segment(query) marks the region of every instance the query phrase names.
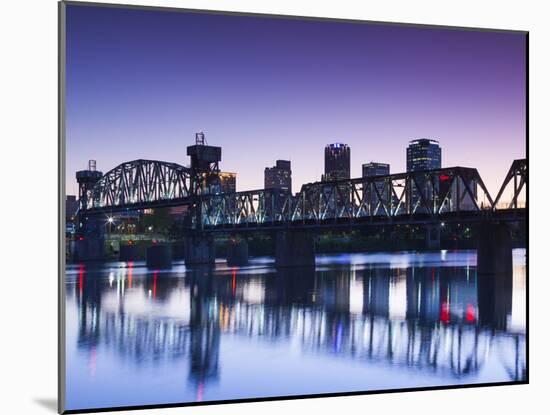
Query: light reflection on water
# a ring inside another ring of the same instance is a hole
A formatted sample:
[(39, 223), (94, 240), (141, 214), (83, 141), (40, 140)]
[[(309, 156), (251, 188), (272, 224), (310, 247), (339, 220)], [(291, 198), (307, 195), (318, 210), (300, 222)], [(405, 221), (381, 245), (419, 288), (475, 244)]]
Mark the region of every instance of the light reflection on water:
[(474, 251), (331, 255), (317, 257), (317, 267), (275, 270), (272, 258), (256, 258), (247, 267), (231, 268), (219, 260), (214, 268), (187, 268), (179, 262), (170, 271), (150, 271), (140, 262), (69, 266), (67, 272), (67, 408), (71, 409), (276, 396), (522, 380), (525, 376), (525, 250), (514, 250), (514, 276), (500, 276), (497, 281), (476, 276), (476, 256)]

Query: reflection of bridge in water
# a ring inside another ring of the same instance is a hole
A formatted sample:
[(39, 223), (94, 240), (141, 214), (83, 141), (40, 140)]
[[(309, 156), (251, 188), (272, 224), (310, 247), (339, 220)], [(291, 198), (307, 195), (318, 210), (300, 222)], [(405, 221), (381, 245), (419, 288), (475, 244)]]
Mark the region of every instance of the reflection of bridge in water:
[[(343, 271), (335, 270), (301, 272), (300, 278), (296, 278), (295, 271), (258, 278), (242, 278), (235, 271), (227, 275), (209, 275), (209, 271), (196, 271), (184, 280), (159, 277), (156, 273), (140, 278), (133, 277), (123, 270), (110, 284), (82, 270), (74, 290), (80, 312), (78, 342), (81, 349), (101, 346), (116, 350), (119, 356), (140, 365), (166, 360), (189, 359), (191, 381), (201, 382), (217, 378), (219, 374), (220, 345), (224, 336), (252, 337), (269, 342), (297, 345), (303, 352), (330, 355), (338, 358), (424, 371), (458, 379), (466, 378), (479, 373), (487, 363), (489, 351), (501, 357), (500, 364), (511, 380), (520, 380), (525, 378), (525, 334), (505, 331), (511, 310), (511, 284), (499, 291), (498, 299), (482, 308), (478, 306), (488, 288), (478, 283), (474, 269), (468, 275), (449, 268), (425, 268), (388, 269), (373, 268)], [(175, 315), (162, 311), (175, 295), (182, 312)], [(155, 306), (153, 311), (132, 305), (138, 298)]]

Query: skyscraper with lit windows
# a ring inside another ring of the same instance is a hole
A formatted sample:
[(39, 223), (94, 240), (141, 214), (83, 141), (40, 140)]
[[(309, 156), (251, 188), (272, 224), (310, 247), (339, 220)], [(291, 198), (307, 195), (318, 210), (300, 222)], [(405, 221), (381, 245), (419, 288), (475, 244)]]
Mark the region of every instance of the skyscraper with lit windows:
[(438, 141), (424, 138), (420, 139), (410, 141), (407, 150), (407, 171), (419, 171), (435, 169), (441, 169), (441, 149)]
[[(425, 138), (410, 141), (406, 151), (407, 161), (407, 172), (418, 172), (441, 168), (441, 148), (438, 141)], [(432, 189), (429, 182), (425, 180), (424, 175), (417, 175), (415, 182), (417, 186), (421, 189), (423, 194), (428, 198), (428, 200), (432, 198), (434, 189), (437, 195), (439, 187), (439, 183), (433, 184), (436, 188)], [(410, 198), (413, 211), (419, 208), (423, 209), (417, 187), (410, 190)]]
[(290, 193), (292, 190), (292, 181), (291, 162), (287, 160), (277, 160), (275, 166), (271, 167), (266, 167), (264, 173), (264, 189), (280, 189)]
[(350, 158), (351, 148), (346, 144), (336, 143), (326, 145), (325, 150), (325, 168), (323, 177), (323, 181), (341, 180), (350, 178)]

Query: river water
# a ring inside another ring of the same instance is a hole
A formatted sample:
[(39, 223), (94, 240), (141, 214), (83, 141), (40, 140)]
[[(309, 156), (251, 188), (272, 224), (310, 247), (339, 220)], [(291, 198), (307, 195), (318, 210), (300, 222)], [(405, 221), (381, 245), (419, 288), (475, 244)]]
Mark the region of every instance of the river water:
[(170, 271), (149, 271), (143, 262), (68, 265), (66, 278), (67, 409), (103, 408), (113, 406), (147, 405), (279, 396), (380, 390), (464, 384), (521, 381), (526, 377), (526, 280), (525, 249), (514, 250), (513, 275), (493, 279), (476, 275), (476, 251), (409, 252), (329, 255), (316, 257), (316, 267), (275, 270), (273, 258), (253, 258), (247, 267), (230, 268), (222, 261), (217, 261), (215, 268), (186, 268), (183, 263), (175, 263)]

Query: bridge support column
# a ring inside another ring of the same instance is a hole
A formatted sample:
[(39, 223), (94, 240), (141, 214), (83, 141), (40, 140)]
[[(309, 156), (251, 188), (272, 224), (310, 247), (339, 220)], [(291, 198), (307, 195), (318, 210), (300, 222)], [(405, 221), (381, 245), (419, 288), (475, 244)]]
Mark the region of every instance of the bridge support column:
[(82, 229), (83, 231), (83, 235), (75, 241), (74, 250), (74, 261), (97, 261), (105, 259), (105, 224), (103, 219), (92, 217), (87, 217), (80, 219), (83, 223)]
[(426, 231), (425, 244), (426, 249), (431, 250), (439, 250), (441, 245), (440, 240), (441, 229), (439, 225), (435, 224), (436, 225), (430, 225), (426, 226), (425, 231)]
[(277, 232), (276, 237), (275, 249), (276, 253), (275, 263), (277, 267), (311, 266), (315, 266), (315, 245), (313, 236), (303, 231), (298, 231), (291, 230), (287, 231), (281, 231)]
[(512, 244), (511, 235), (509, 227), (505, 224), (495, 223), (485, 223), (478, 227), (477, 271), (479, 274), (500, 275), (505, 274), (511, 274), (512, 270)]
[(214, 264), (215, 260), (215, 250), (213, 237), (194, 235), (185, 237), (184, 242), (184, 260), (186, 265), (209, 264)]
[(172, 251), (170, 245), (163, 244), (161, 245), (155, 245), (151, 246), (146, 249), (146, 263), (148, 268), (158, 269), (162, 269), (171, 268), (172, 264)]
[(508, 316), (512, 309), (512, 288), (513, 284), (512, 273), (513, 268), (512, 259), (512, 239), (508, 225), (497, 223), (482, 224), (478, 229), (477, 268), (477, 290), (479, 314), (479, 323), (498, 329), (506, 328)]
[(484, 325), (489, 325), (494, 328), (501, 329), (506, 328), (508, 315), (511, 311), (512, 298), (513, 278), (512, 243), (510, 229), (506, 224), (482, 224), (478, 229), (477, 272), (477, 285), (479, 316), (479, 322)]
[(246, 240), (236, 237), (232, 237), (229, 241), (227, 248), (227, 266), (242, 266), (248, 264), (248, 244)]
[(122, 261), (128, 262), (129, 261), (134, 261), (139, 259), (139, 253), (136, 245), (120, 245), (119, 250), (119, 260)]

